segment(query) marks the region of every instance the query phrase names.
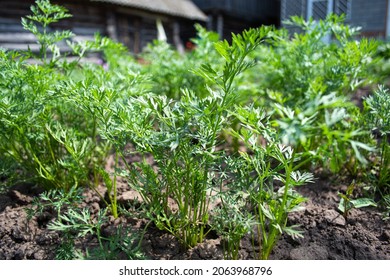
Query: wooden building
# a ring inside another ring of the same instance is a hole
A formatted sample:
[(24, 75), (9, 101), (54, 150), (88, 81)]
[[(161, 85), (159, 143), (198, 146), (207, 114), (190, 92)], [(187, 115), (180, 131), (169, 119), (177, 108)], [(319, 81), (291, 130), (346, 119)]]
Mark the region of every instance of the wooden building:
[(263, 25), (273, 25), (278, 26), (280, 22), (280, 0), (192, 0), (203, 12), (207, 14), (208, 18), (207, 29), (216, 31), (219, 34), (221, 38), (229, 39), (231, 37), (231, 33), (239, 33), (246, 29)]
[(316, 20), (324, 19), (329, 13), (341, 14), (345, 14), (346, 18), (346, 23), (353, 26), (360, 26), (362, 36), (372, 37), (387, 38), (390, 36), (390, 0), (317, 0), (281, 0), (281, 18), (282, 22), (294, 15), (302, 16), (306, 19), (312, 18)]
[[(126, 45), (133, 53), (139, 53), (150, 42), (158, 38), (157, 23), (162, 23), (167, 40), (179, 49), (183, 48), (182, 41), (195, 34), (194, 26), (195, 22), (205, 22), (208, 17), (190, 0), (61, 0), (51, 0), (51, 2), (66, 7), (73, 17), (54, 24), (54, 28), (70, 30), (78, 36), (74, 40), (84, 40), (92, 38), (97, 31), (103, 36), (107, 36)], [(30, 7), (36, 2), (32, 0), (0, 0), (0, 47), (19, 50), (27, 49), (28, 45), (33, 50), (38, 48), (35, 37), (23, 29), (21, 22), (21, 17), (31, 14)], [(192, 34), (184, 34), (183, 30), (193, 30)]]

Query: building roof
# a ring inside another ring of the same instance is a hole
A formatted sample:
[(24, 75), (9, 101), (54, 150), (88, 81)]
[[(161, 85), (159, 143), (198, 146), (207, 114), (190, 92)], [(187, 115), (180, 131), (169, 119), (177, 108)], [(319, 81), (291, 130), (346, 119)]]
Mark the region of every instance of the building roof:
[(89, 0), (96, 2), (103, 2), (125, 6), (145, 10), (152, 12), (174, 16), (195, 20), (206, 21), (207, 19), (206, 15), (190, 0)]

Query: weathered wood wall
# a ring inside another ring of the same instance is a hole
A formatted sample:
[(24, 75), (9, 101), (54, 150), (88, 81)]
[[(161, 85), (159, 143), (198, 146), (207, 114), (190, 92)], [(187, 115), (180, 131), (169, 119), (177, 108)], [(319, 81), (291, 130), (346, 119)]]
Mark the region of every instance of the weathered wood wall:
[[(85, 40), (92, 39), (97, 32), (104, 36), (108, 36), (122, 43), (128, 47), (130, 51), (137, 53), (141, 51), (149, 43), (158, 38), (157, 37), (156, 18), (161, 19), (169, 42), (178, 44), (177, 40), (174, 40), (174, 31), (179, 32), (176, 28), (182, 26), (184, 31), (191, 29), (195, 32), (193, 26), (195, 22), (165, 15), (151, 13), (147, 11), (134, 9), (122, 6), (95, 2), (91, 2), (87, 0), (64, 0), (60, 1), (52, 0), (53, 3), (59, 4), (67, 8), (73, 17), (52, 25), (53, 29), (63, 29), (70, 30), (77, 35), (73, 40)], [(34, 51), (38, 50), (35, 36), (24, 30), (21, 24), (21, 18), (31, 14), (30, 7), (35, 2), (31, 0), (0, 0), (0, 47), (17, 50), (25, 50), (29, 47)]]
[[(21, 50), (25, 50), (29, 47), (33, 50), (38, 50), (37, 40), (34, 35), (23, 29), (21, 22), (21, 18), (31, 14), (30, 7), (35, 1), (21, 0), (2, 0), (0, 3), (0, 46), (8, 49)], [(72, 18), (63, 20), (57, 23), (51, 25), (51, 29), (61, 29), (70, 30), (77, 35), (73, 40), (83, 40), (92, 39), (96, 31), (106, 36), (106, 21), (104, 9), (92, 5), (88, 5), (83, 1), (57, 1), (68, 9), (73, 16)]]

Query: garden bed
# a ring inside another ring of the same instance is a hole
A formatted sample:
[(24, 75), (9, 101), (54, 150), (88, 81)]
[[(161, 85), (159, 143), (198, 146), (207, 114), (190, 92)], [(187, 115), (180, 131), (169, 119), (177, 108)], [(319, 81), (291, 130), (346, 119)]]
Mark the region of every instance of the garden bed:
[[(390, 52), (381, 53), (379, 46), (387, 46), (374, 40), (355, 40), (357, 30), (344, 25), (342, 17), (331, 15), (318, 24), (294, 17), (291, 23), (306, 31), (289, 36), (286, 30), (263, 26), (233, 36), (231, 43), (218, 40), (218, 36), (197, 25), (198, 35), (193, 41), (197, 47), (184, 55), (177, 53), (167, 42), (155, 41), (140, 56), (149, 63), (139, 64), (123, 45), (97, 35), (92, 42), (72, 42), (73, 32), (48, 29), (48, 25), (71, 16), (65, 8), (52, 4), (47, 0), (37, 0), (31, 15), (22, 20), (23, 27), (37, 37), (40, 48), (39, 54), (29, 51), (19, 53), (0, 49), (0, 169), (0, 259), (389, 259), (390, 167), (390, 94), (385, 85)], [(102, 54), (102, 65), (85, 61), (88, 55), (96, 52)], [(60, 44), (65, 39), (73, 53), (61, 53)], [(320, 38), (334, 34), (335, 43), (325, 44)]]
[[(319, 260), (328, 259), (385, 259), (390, 260), (390, 220), (383, 220), (383, 215), (374, 208), (352, 209), (347, 221), (336, 211), (339, 199), (337, 191), (346, 190), (346, 186), (330, 179), (318, 179), (315, 183), (298, 188), (298, 191), (308, 198), (303, 211), (291, 213), (289, 221), (295, 224), (300, 224), (305, 238), (294, 239), (288, 236), (284, 235), (273, 250), (270, 259), (296, 259), (300, 260), (309, 259)], [(0, 196), (0, 259), (54, 259), (56, 250), (61, 240), (58, 233), (47, 229), (46, 225), (56, 216), (52, 213), (47, 212), (39, 217), (35, 217), (28, 221), (26, 211), (31, 205), (33, 198), (39, 191), (26, 185), (13, 188)], [(144, 235), (141, 249), (147, 259), (187, 259), (192, 260), (223, 259), (222, 247), (218, 236), (212, 232), (207, 236), (204, 242), (189, 250), (181, 250), (180, 245), (174, 237), (167, 233), (149, 225)], [(132, 229), (142, 231), (146, 225), (146, 221), (141, 219), (123, 217), (116, 220), (111, 220), (105, 227), (103, 234), (110, 235), (119, 224)], [(87, 206), (95, 214), (102, 205), (93, 191), (86, 191), (83, 195), (83, 206)], [(242, 259), (253, 259), (253, 250), (249, 238), (244, 238), (241, 243), (240, 255)], [(119, 200), (122, 205), (134, 204), (132, 200), (134, 196), (124, 184), (119, 187)], [(78, 248), (92, 248), (98, 244), (95, 237), (77, 240)]]

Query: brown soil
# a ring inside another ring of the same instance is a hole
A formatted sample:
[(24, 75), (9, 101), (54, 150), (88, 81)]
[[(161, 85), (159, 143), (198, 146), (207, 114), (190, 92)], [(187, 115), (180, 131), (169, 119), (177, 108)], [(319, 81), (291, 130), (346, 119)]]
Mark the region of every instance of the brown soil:
[[(304, 234), (304, 238), (294, 239), (288, 236), (282, 236), (271, 255), (271, 259), (317, 260), (328, 259), (385, 259), (390, 260), (390, 219), (384, 221), (382, 214), (376, 209), (372, 208), (352, 209), (347, 221), (336, 211), (338, 200), (337, 192), (347, 187), (323, 178), (308, 186), (302, 187), (298, 190), (309, 200), (305, 203), (306, 210), (291, 214), (289, 222), (293, 224), (300, 224)], [(0, 194), (0, 259), (54, 259), (56, 249), (61, 239), (59, 233), (49, 230), (45, 227), (54, 217), (54, 213), (47, 212), (28, 221), (25, 209), (31, 206), (32, 199), (41, 192), (30, 186), (25, 185), (14, 187), (4, 194)], [(190, 250), (183, 252), (178, 243), (170, 234), (161, 231), (149, 224), (145, 233), (141, 248), (147, 259), (223, 259), (222, 250), (219, 237), (211, 233), (203, 243)], [(103, 234), (109, 235), (119, 224), (130, 228), (143, 230), (147, 222), (136, 218), (122, 218), (112, 221), (103, 229)], [(99, 197), (91, 191), (84, 191), (83, 207), (88, 206), (92, 213), (96, 213), (102, 206)], [(244, 238), (241, 243), (240, 255), (242, 259), (253, 259), (253, 250), (249, 238)], [(119, 198), (119, 202), (125, 205), (136, 197), (122, 184)], [(96, 239), (93, 237), (78, 241), (80, 248), (88, 248), (96, 246)]]

